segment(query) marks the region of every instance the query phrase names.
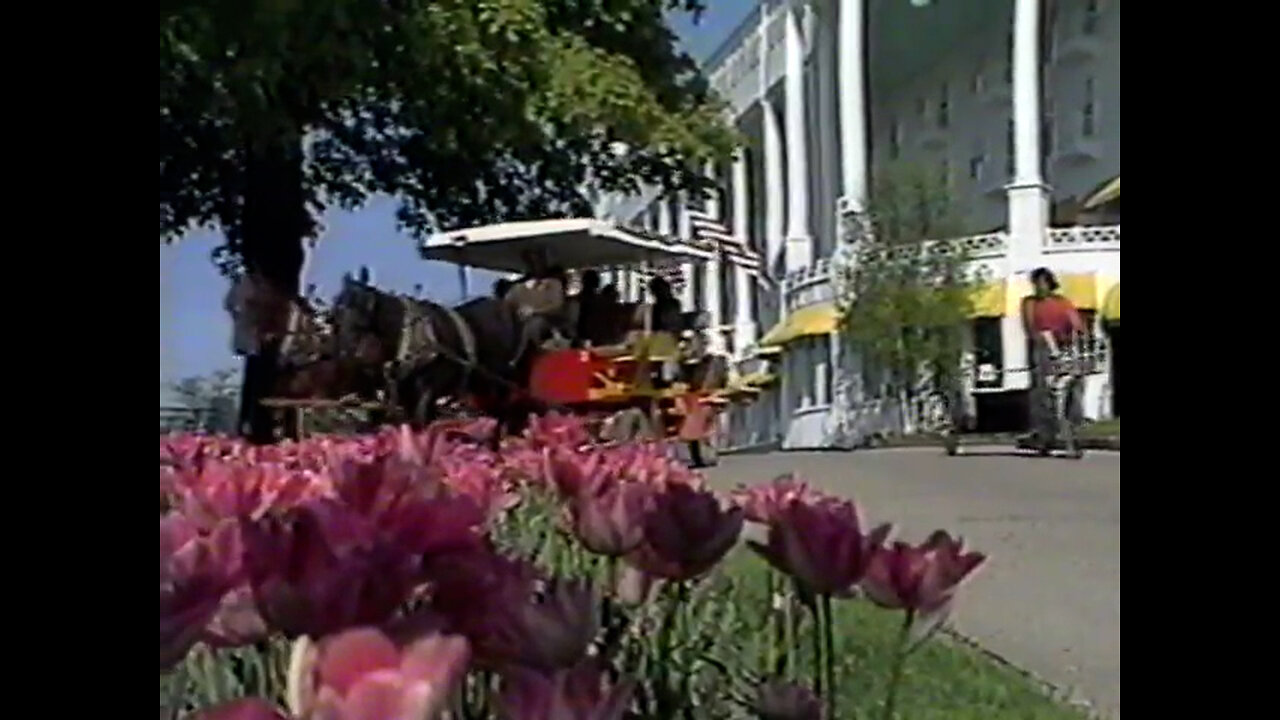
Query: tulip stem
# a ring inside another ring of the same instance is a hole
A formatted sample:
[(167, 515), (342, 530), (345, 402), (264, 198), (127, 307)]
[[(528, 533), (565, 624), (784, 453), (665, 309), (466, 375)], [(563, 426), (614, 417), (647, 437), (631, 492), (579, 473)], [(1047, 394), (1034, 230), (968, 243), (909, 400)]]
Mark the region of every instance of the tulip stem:
[(907, 609), (899, 632), (887, 691), (882, 720), (893, 720), (896, 705), (898, 688), (900, 684), (907, 656), (909, 634), (915, 615), (914, 609)]
[(767, 677), (778, 673), (780, 669), (778, 665), (780, 659), (778, 649), (779, 636), (785, 634), (779, 632), (778, 619), (778, 614), (775, 601), (774, 574), (771, 569), (767, 569), (764, 574), (765, 588), (765, 599), (768, 604), (768, 646), (766, 650), (765, 668), (762, 674)]
[(659, 680), (656, 688), (658, 717), (674, 717), (674, 709), (672, 705), (674, 698), (671, 686), (671, 639), (677, 616), (686, 598), (686, 583), (675, 580), (671, 593), (671, 601), (659, 631), (658, 643), (659, 665), (657, 669)]
[(834, 627), (835, 623), (830, 595), (823, 594), (821, 598), (822, 625), (824, 644), (824, 665), (827, 708), (827, 717), (833, 720), (837, 717), (838, 694), (836, 688), (835, 678)]
[(823, 620), (821, 606), (815, 603), (812, 614), (814, 622), (811, 635), (813, 659), (813, 672), (815, 692), (820, 697), (826, 697), (824, 690), (823, 639), (826, 629)]
[(784, 677), (788, 680), (793, 679), (795, 667), (798, 663), (797, 657), (799, 650), (796, 635), (796, 623), (793, 615), (794, 609), (790, 589), (786, 587), (786, 583), (782, 583), (777, 596), (782, 602), (782, 620), (784, 624), (784, 640), (786, 648), (784, 659)]

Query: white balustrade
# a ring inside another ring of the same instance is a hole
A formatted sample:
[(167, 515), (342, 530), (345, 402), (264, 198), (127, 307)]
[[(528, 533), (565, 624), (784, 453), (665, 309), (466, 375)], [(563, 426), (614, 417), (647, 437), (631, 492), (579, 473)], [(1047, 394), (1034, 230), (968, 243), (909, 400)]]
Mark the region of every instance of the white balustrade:
[(1100, 249), (1109, 249), (1120, 250), (1120, 225), (1112, 226), (1080, 226), (1064, 228), (1051, 228), (1046, 235), (1046, 245), (1044, 249), (1045, 253), (1082, 251)]

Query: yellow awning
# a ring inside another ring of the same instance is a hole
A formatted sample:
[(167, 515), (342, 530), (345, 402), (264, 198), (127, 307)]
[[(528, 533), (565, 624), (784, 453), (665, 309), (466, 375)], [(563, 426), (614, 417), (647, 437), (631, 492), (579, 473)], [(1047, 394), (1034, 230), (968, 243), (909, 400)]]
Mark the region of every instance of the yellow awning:
[(741, 381), (744, 386), (757, 387), (766, 387), (777, 381), (777, 376), (767, 372), (757, 372), (746, 375)]
[(768, 332), (758, 343), (762, 347), (784, 345), (804, 337), (826, 335), (836, 331), (839, 323), (839, 313), (833, 302), (826, 302), (804, 307), (794, 312)]
[(1120, 321), (1120, 286), (1118, 282), (1106, 295), (1103, 301), (1100, 313), (1101, 318), (1105, 322), (1118, 325)]
[(969, 297), (971, 304), (970, 318), (995, 317), (1002, 317), (1006, 315), (1007, 307), (1007, 283), (1004, 280), (984, 283), (974, 288), (970, 293)]
[(781, 347), (773, 346), (759, 346), (755, 351), (755, 355), (758, 357), (766, 357), (775, 356), (782, 353)]
[(1058, 293), (1072, 302), (1078, 310), (1096, 310), (1099, 302), (1097, 277), (1091, 273), (1086, 274), (1063, 274), (1058, 276), (1060, 287)]
[(1109, 203), (1120, 198), (1120, 176), (1117, 176), (1088, 198), (1082, 204), (1081, 208), (1086, 210), (1095, 208)]

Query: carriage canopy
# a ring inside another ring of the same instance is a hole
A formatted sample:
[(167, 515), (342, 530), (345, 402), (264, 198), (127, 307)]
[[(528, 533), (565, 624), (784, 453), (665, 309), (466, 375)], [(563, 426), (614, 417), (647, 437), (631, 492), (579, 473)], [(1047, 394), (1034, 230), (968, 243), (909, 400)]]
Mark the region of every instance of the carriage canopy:
[(528, 272), (533, 265), (558, 266), (568, 269), (598, 268), (713, 259), (716, 255), (712, 249), (697, 246), (675, 238), (623, 227), (611, 221), (592, 219), (559, 219), (492, 224), (436, 234), (426, 239), (419, 248), (422, 258), (495, 271), (521, 273)]

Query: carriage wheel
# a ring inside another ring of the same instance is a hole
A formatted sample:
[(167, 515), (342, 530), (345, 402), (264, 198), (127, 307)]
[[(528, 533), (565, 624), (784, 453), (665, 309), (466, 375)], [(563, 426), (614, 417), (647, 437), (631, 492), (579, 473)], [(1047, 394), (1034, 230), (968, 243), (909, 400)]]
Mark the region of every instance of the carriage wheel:
[(643, 408), (629, 408), (616, 413), (605, 421), (601, 434), (606, 441), (623, 442), (654, 438), (653, 427), (648, 414)]

